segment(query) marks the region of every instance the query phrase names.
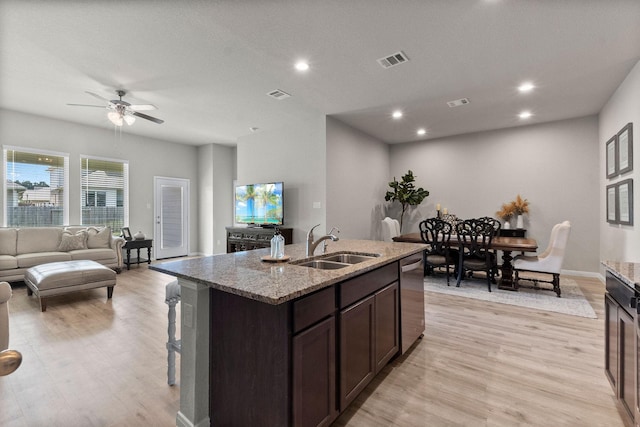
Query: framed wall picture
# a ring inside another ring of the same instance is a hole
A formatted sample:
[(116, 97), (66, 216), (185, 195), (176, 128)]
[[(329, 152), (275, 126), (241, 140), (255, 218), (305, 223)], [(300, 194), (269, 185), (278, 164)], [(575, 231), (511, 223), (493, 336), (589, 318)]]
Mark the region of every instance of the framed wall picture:
[(633, 170), (633, 146), (632, 123), (628, 123), (616, 136), (617, 142), (616, 141), (617, 151), (617, 165), (618, 173), (622, 174)]
[(132, 236), (129, 227), (124, 227), (120, 230), (122, 231), (122, 236), (128, 241), (132, 240)]
[(617, 209), (618, 211), (617, 222), (622, 225), (633, 225), (633, 179), (627, 179), (619, 182), (617, 185), (616, 195), (617, 199)]
[(607, 222), (613, 224), (617, 223), (617, 184), (611, 184), (606, 187), (606, 212)]
[(609, 178), (615, 177), (618, 173), (617, 150), (617, 135), (616, 135), (606, 142), (606, 177)]

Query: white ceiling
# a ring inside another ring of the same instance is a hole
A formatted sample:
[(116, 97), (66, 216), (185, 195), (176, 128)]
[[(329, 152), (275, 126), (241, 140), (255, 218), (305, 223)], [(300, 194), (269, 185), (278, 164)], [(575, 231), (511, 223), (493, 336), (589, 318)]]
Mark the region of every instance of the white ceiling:
[[(0, 107), (105, 128), (112, 126), (101, 109), (66, 106), (67, 103), (94, 104), (96, 100), (83, 91), (91, 91), (113, 100), (116, 89), (126, 89), (129, 103), (153, 103), (160, 109), (149, 113), (166, 121), (160, 125), (140, 119), (124, 132), (188, 144), (232, 143), (255, 127), (261, 132), (282, 127), (311, 113), (328, 114), (384, 141), (395, 143), (597, 114), (640, 57), (640, 0), (465, 0), (308, 0), (164, 1), (0, 0)], [(375, 60), (402, 50), (411, 61), (385, 71)], [(306, 58), (312, 67), (305, 75), (294, 71), (293, 64), (298, 58)], [(527, 79), (538, 87), (529, 95), (518, 94), (516, 86)], [(293, 95), (285, 100), (274, 100), (265, 94), (277, 88)], [(450, 109), (445, 102), (467, 96), (471, 104)], [(390, 119), (392, 109), (402, 108), (406, 116), (400, 121)], [(518, 119), (517, 114), (527, 108), (535, 114), (528, 122)], [(417, 137), (417, 127), (428, 128), (427, 136)]]

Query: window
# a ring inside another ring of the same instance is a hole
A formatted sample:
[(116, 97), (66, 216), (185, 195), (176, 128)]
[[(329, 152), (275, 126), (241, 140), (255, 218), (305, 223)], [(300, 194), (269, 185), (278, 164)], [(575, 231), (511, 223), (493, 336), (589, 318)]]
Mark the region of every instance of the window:
[(5, 225), (10, 226), (17, 226), (26, 227), (62, 225), (68, 223), (68, 195), (66, 191), (68, 180), (68, 170), (69, 158), (67, 154), (10, 147), (4, 147), (3, 152), (3, 160), (5, 171), (5, 192), (3, 196), (5, 209)]
[(128, 224), (128, 161), (114, 160), (82, 156), (81, 161), (81, 202), (82, 216), (81, 220), (83, 225), (109, 225), (113, 230), (118, 230)]

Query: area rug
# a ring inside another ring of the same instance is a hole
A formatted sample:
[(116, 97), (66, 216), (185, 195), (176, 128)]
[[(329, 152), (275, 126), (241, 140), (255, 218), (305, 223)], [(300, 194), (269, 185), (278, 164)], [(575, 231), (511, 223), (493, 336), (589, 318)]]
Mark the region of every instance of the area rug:
[(446, 283), (446, 278), (442, 275), (426, 276), (424, 280), (424, 288), (426, 292), (432, 292), (480, 300), (512, 305), (588, 318), (597, 318), (595, 312), (574, 280), (561, 277), (560, 283), (561, 293), (561, 298), (557, 297), (555, 293), (551, 291), (520, 288), (517, 292), (498, 289), (497, 285), (492, 285), (492, 292), (488, 292), (485, 279), (468, 279), (462, 282), (460, 287), (455, 287), (455, 280), (451, 280), (450, 287)]

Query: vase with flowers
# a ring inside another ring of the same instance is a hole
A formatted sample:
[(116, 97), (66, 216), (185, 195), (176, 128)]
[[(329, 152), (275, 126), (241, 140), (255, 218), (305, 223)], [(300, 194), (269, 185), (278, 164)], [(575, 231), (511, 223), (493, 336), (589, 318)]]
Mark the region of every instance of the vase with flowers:
[(512, 202), (517, 221), (516, 224), (516, 228), (520, 229), (524, 229), (524, 224), (523, 215), (529, 213), (529, 203), (527, 199), (522, 199), (519, 193), (513, 202)]
[(516, 228), (520, 229), (524, 229), (524, 224), (523, 215), (529, 213), (529, 203), (527, 199), (524, 199), (518, 194), (515, 199), (509, 203), (502, 204), (501, 210), (496, 212), (497, 216), (505, 221), (503, 229), (510, 229), (510, 220), (514, 215), (516, 218)]
[(506, 229), (510, 229), (510, 221), (514, 214), (514, 212), (512, 204), (503, 203), (501, 208), (500, 210), (496, 212), (496, 214), (499, 218), (503, 220), (503, 228)]

